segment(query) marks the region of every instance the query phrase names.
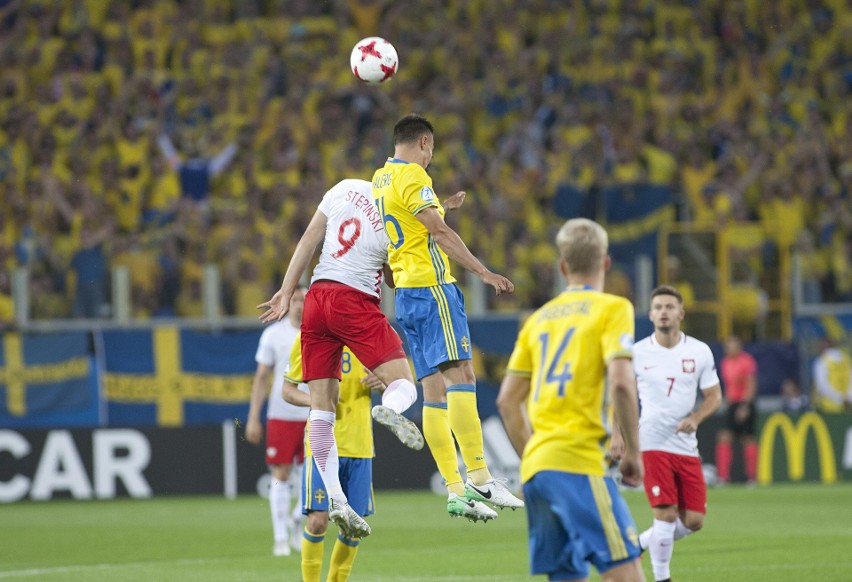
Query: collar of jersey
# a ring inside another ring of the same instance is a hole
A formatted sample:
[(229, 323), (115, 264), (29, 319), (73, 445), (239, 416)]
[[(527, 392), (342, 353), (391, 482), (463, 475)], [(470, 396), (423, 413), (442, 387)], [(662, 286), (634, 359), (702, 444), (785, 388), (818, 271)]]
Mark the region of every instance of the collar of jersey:
[(594, 291), (594, 288), (590, 285), (584, 285), (580, 286), (569, 286), (565, 288), (566, 293), (567, 292), (580, 291)]
[(388, 158), (388, 163), (392, 163), (409, 164), (409, 162), (400, 159), (394, 158)]

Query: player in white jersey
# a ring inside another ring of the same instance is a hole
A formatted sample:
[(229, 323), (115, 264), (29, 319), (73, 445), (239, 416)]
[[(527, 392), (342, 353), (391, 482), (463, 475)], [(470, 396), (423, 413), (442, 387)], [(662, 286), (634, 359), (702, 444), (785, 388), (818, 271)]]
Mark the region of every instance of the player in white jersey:
[[(645, 467), (644, 488), (654, 512), (654, 524), (640, 535), (640, 548), (649, 550), (655, 581), (669, 580), (673, 542), (701, 528), (706, 510), (706, 487), (697, 445), (696, 431), (699, 424), (719, 409), (722, 399), (720, 385), (712, 352), (706, 344), (683, 333), (680, 326), (685, 314), (681, 295), (674, 287), (662, 285), (652, 291), (649, 317), (656, 329), (652, 335), (636, 343), (633, 348), (633, 363), (641, 408), (639, 424), (640, 446)], [(620, 452), (620, 435), (613, 434), (613, 457), (617, 458)], [(695, 405), (699, 388), (703, 396), (703, 403), (696, 409)]]
[(265, 322), (281, 319), (291, 308), (293, 294), (319, 243), (323, 241), (322, 251), (306, 297), (302, 331), (303, 378), (310, 386), (311, 402), (309, 444), (330, 500), (329, 516), (349, 538), (360, 538), (370, 534), (369, 525), (349, 505), (339, 481), (337, 444), (333, 433), (341, 373), (341, 356), (344, 345), (387, 386), (380, 405), (372, 409), (373, 418), (390, 429), (406, 445), (416, 449), (423, 448), (423, 437), (416, 425), (400, 414), (416, 401), (416, 387), (400, 339), (380, 309), (381, 285), (386, 269), (388, 242), (381, 216), (373, 203), (371, 182), (346, 178), (327, 192), (296, 248), (279, 291), (268, 301), (257, 307), (267, 309), (259, 318)]
[[(304, 432), (309, 413), (309, 407), (294, 406), (283, 399), (283, 386), (285, 373), (289, 367), (291, 349), (298, 335), (303, 313), (305, 289), (298, 289), (293, 298), (288, 318), (265, 329), (261, 336), (255, 358), (257, 365), (253, 383), (245, 434), (246, 440), (259, 445), (263, 437), (263, 427), (260, 417), (263, 404), (268, 394), (267, 417), (266, 462), (273, 477), (269, 492), (269, 500), (272, 517), (274, 539), (273, 554), (277, 556), (290, 555), (291, 547), (301, 549), (301, 540), (297, 532), (301, 529), (301, 501), (298, 497), (300, 491), (301, 471), (304, 461)], [(295, 505), (291, 508), (294, 490), (297, 497)], [(309, 387), (303, 383), (300, 388), (307, 393)]]

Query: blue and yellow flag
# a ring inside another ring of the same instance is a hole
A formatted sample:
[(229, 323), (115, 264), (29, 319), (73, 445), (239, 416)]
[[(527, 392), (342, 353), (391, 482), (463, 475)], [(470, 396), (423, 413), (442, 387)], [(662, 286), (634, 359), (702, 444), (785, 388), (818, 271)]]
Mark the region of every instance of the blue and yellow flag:
[(261, 331), (212, 333), (167, 327), (160, 327), (152, 330), (122, 330), (102, 332), (105, 360), (104, 388), (110, 425), (144, 425), (175, 426), (216, 423), (227, 419), (245, 418), (256, 364), (254, 358)]
[(5, 333), (1, 336), (0, 349), (0, 426), (14, 428), (45, 426), (65, 426), (96, 425), (98, 421), (98, 392), (89, 346), (88, 334), (84, 332), (36, 334)]
[(669, 187), (640, 185), (630, 186), (621, 185), (604, 188), (605, 210), (604, 222), (609, 237), (610, 253), (616, 261), (631, 263), (636, 255), (643, 254), (653, 257), (657, 252), (657, 233), (662, 226), (675, 220), (675, 210), (672, 200), (672, 191)]

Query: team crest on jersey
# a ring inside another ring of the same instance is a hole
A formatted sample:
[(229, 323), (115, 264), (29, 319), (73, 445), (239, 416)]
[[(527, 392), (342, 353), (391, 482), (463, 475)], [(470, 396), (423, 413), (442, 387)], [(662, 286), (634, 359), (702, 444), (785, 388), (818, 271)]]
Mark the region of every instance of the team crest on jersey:
[(682, 359), (682, 369), (684, 373), (694, 373), (696, 368), (695, 359)]
[(461, 338), (460, 344), (462, 348), (466, 353), (469, 352), (470, 348), (470, 342), (466, 335)]
[(322, 488), (318, 488), (314, 491), (314, 495), (313, 495), (317, 502), (321, 504), (325, 498), (326, 497), (325, 493)]
[(420, 193), (421, 199), (425, 202), (432, 202), (435, 198), (435, 194), (433, 190), (428, 186), (423, 186)]

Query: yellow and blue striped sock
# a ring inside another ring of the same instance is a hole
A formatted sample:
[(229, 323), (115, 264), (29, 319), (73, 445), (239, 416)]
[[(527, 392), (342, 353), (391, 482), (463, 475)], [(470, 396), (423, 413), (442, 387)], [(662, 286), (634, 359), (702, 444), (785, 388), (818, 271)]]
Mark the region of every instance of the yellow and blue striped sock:
[(301, 557), (301, 565), (302, 577), (304, 582), (320, 582), (320, 578), (324, 549), (324, 538), (325, 534), (315, 535), (305, 529), (303, 533)]
[(352, 539), (339, 536), (338, 537), (332, 552), (330, 568), (326, 582), (346, 582), (350, 575), (352, 570), (354, 560), (358, 551), (359, 544), (359, 540)]

